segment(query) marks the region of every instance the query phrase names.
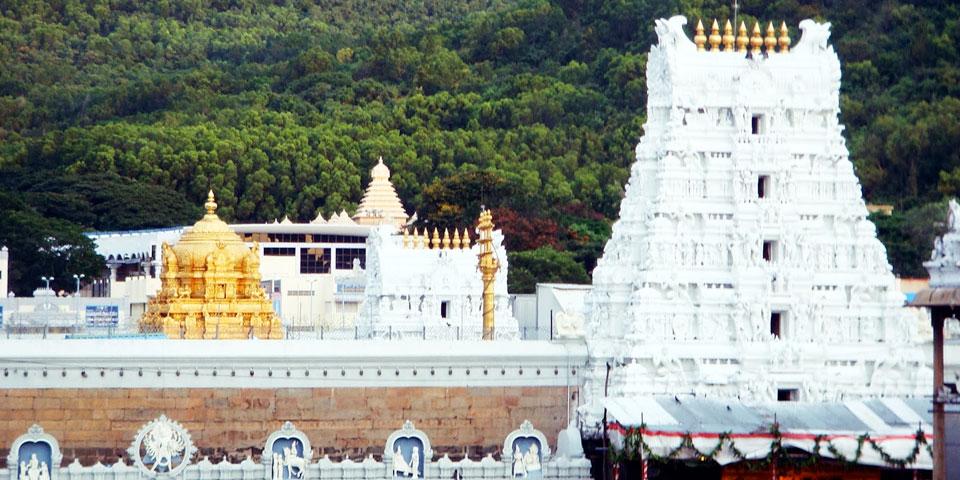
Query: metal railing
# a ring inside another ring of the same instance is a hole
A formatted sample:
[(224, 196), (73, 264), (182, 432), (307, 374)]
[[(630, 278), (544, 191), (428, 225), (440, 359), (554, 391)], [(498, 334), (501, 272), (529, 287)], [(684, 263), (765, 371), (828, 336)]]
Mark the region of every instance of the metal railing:
[[(412, 328), (388, 327), (384, 329), (375, 329), (368, 326), (327, 326), (289, 326), (284, 328), (284, 338), (292, 340), (356, 341), (369, 340), (409, 340), (413, 339), (432, 340), (466, 341), (481, 340), (482, 334), (479, 324), (474, 328), (462, 328), (458, 326), (443, 326)], [(7, 324), (0, 327), (0, 338), (11, 339), (146, 339), (167, 338), (162, 330), (158, 329), (107, 327), (58, 327), (52, 326)], [(555, 336), (554, 329), (549, 327), (522, 327), (517, 330), (497, 329), (497, 338), (508, 340), (553, 340)], [(218, 329), (210, 332), (208, 339), (219, 339)]]

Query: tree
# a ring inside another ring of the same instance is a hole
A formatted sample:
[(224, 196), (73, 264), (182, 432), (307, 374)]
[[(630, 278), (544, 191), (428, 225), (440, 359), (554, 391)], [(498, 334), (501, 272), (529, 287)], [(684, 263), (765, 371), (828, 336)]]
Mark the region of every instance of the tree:
[(519, 252), (508, 252), (509, 267), (508, 274), (508, 290), (513, 293), (533, 293), (537, 283), (556, 282), (586, 284), (590, 282), (590, 278), (582, 265), (575, 260), (569, 253), (557, 251), (550, 247), (541, 247), (534, 250)]

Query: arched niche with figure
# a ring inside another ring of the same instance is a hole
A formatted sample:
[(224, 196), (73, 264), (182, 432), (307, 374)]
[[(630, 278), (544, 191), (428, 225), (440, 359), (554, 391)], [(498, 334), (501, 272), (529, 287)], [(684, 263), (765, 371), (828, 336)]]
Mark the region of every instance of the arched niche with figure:
[(543, 478), (543, 463), (550, 459), (551, 452), (545, 435), (534, 427), (529, 421), (525, 420), (518, 429), (510, 433), (505, 439), (503, 449), (502, 463), (509, 469), (507, 478), (520, 478), (536, 480)]
[(433, 452), (429, 439), (425, 433), (416, 429), (409, 420), (404, 423), (402, 428), (393, 432), (388, 438), (384, 450), (384, 463), (388, 469), (387, 478), (398, 479), (416, 479), (425, 478), (426, 464), (433, 460)]
[(57, 480), (62, 456), (57, 440), (52, 436), (44, 432), (43, 428), (38, 425), (34, 424), (26, 433), (18, 437), (12, 445), (7, 458), (8, 471), (10, 472), (10, 480)]
[(261, 462), (268, 470), (268, 480), (302, 480), (308, 478), (308, 470), (312, 457), (312, 449), (309, 439), (305, 433), (295, 428), (291, 422), (286, 421), (281, 428), (269, 435), (264, 447)]

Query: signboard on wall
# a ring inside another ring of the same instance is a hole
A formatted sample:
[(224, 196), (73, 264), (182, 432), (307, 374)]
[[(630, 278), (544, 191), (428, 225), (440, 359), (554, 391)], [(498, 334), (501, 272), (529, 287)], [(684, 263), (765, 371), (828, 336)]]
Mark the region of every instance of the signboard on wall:
[(85, 308), (85, 322), (87, 327), (116, 327), (119, 322), (119, 305), (87, 305)]

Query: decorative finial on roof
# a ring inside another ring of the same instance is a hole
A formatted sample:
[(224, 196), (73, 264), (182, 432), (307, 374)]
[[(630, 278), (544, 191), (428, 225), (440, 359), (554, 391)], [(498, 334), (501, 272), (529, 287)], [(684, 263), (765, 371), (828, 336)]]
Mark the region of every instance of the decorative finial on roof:
[(714, 19), (711, 27), (711, 31), (710, 35), (708, 39), (711, 47), (710, 50), (712, 52), (718, 52), (720, 51), (719, 47), (722, 39), (719, 29), (719, 25), (716, 19)]
[(218, 206), (215, 201), (215, 197), (213, 192), (211, 188), (208, 193), (207, 200), (204, 206), (208, 215), (215, 215), (215, 212)]
[(761, 53), (761, 47), (763, 44), (763, 39), (761, 36), (761, 30), (758, 21), (755, 22), (750, 40), (751, 52), (752, 54), (756, 55)]
[(777, 39), (775, 29), (771, 20), (768, 24), (766, 32), (766, 36), (764, 42), (766, 49), (766, 53), (769, 55), (775, 53), (775, 48), (777, 44)]
[(788, 28), (784, 20), (781, 25), (780, 30), (780, 35), (778, 41), (780, 49), (780, 53), (788, 53), (790, 48), (791, 39), (789, 36)]
[(724, 32), (722, 38), (723, 50), (727, 52), (733, 51), (734, 49), (735, 36), (733, 34), (733, 28), (731, 23), (728, 18), (724, 27)]
[(745, 22), (741, 22), (741, 25), (739, 26), (738, 33), (736, 40), (737, 51), (743, 53), (747, 52), (747, 46), (749, 42), (749, 39), (747, 35), (747, 29), (745, 25)]
[(695, 30), (694, 43), (696, 43), (697, 51), (703, 51), (705, 50), (704, 46), (707, 40), (707, 39), (704, 33), (704, 28), (701, 20), (699, 20)]

